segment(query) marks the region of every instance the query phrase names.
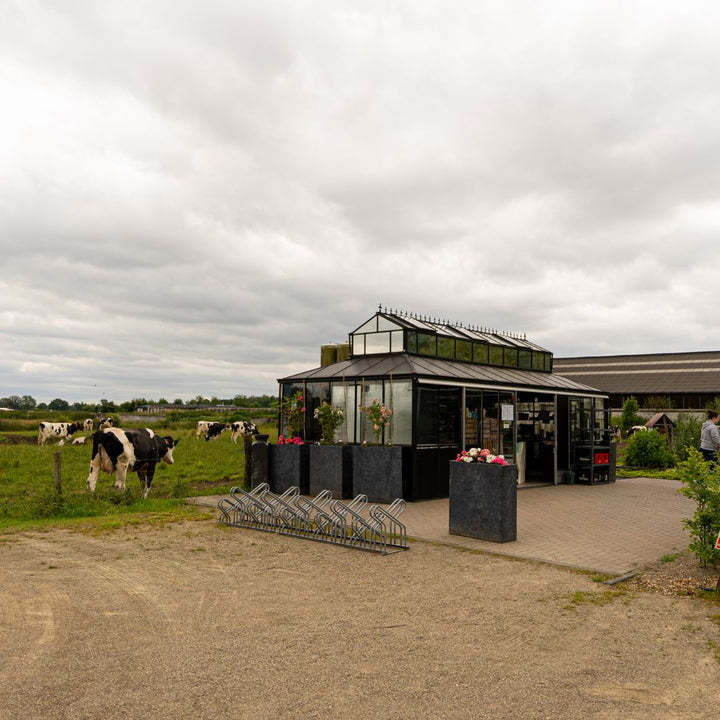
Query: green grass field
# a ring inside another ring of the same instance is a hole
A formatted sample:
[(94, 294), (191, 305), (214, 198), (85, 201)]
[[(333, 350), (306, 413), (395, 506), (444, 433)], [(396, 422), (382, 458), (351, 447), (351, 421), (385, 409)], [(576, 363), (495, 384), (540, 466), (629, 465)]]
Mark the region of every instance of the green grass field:
[[(226, 493), (231, 487), (244, 484), (244, 446), (241, 438), (236, 444), (230, 442), (230, 431), (225, 431), (220, 437), (207, 442), (202, 438), (196, 440), (194, 424), (189, 421), (152, 425), (152, 430), (161, 435), (171, 435), (180, 442), (174, 453), (174, 465), (158, 463), (149, 498), (142, 500), (140, 483), (135, 473), (128, 472), (125, 493), (114, 490), (114, 475), (101, 473), (94, 495), (89, 492), (86, 485), (91, 455), (91, 445), (36, 445), (37, 421), (10, 422), (0, 429), (0, 529), (41, 519), (81, 518), (130, 513), (162, 511), (176, 507), (187, 497)], [(59, 493), (55, 483), (55, 453), (60, 455), (61, 488)], [(269, 434), (272, 442), (278, 438), (274, 424), (259, 426), (260, 432)]]

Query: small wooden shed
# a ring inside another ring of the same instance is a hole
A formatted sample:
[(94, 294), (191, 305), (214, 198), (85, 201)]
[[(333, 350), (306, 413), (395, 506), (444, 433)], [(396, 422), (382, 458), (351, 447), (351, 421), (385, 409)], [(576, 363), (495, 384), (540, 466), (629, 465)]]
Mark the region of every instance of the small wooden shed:
[(672, 443), (672, 438), (674, 426), (674, 422), (669, 418), (667, 414), (663, 412), (659, 412), (654, 415), (646, 422), (645, 426), (648, 430), (653, 429), (666, 436), (668, 443)]

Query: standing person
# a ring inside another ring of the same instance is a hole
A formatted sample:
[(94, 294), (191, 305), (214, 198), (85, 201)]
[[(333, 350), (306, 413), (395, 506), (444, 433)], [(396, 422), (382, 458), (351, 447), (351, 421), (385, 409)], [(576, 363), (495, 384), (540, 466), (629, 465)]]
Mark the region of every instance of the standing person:
[(713, 463), (717, 463), (717, 451), (720, 446), (720, 430), (717, 425), (720, 418), (717, 411), (710, 410), (708, 413), (708, 420), (703, 423), (701, 430), (701, 441), (700, 450), (705, 460)]

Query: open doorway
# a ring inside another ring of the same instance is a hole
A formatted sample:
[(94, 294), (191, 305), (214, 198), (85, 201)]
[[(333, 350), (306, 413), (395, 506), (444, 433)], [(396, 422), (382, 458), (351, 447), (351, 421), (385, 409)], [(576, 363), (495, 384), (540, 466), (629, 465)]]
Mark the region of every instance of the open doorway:
[(554, 484), (556, 480), (556, 461), (557, 443), (556, 410), (555, 396), (529, 392), (519, 392), (517, 398), (517, 432), (518, 454), (524, 454), (524, 482), (528, 484)]

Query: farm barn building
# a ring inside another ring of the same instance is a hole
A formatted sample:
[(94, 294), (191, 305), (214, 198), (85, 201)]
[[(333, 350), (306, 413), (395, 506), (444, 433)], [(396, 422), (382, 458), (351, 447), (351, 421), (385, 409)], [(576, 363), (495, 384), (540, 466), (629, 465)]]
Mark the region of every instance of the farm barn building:
[[(552, 354), (522, 336), (425, 318), (381, 308), (371, 318), (349, 333), (348, 343), (321, 349), (321, 366), (279, 380), (281, 398), (290, 397), (300, 389), (306, 401), (304, 440), (314, 443), (320, 439), (320, 426), (312, 415), (323, 400), (344, 410), (345, 422), (336, 435), (336, 441), (356, 445), (373, 441), (361, 408), (377, 399), (392, 410), (392, 419), (380, 443), (404, 447), (403, 478), (406, 499), (413, 500), (448, 496), (449, 463), (462, 448), (483, 447), (514, 462), (524, 460), (525, 480), (559, 484), (573, 478), (590, 483), (611, 481), (609, 412), (605, 393), (577, 380), (554, 373)], [(286, 418), (280, 418), (280, 432), (287, 432)]]
[(700, 410), (716, 397), (720, 397), (720, 351), (584, 357), (555, 358), (553, 368), (560, 375), (602, 390), (608, 394), (610, 407), (615, 410), (621, 409), (625, 401), (633, 395), (643, 407), (643, 401), (654, 396), (670, 397), (673, 409)]

